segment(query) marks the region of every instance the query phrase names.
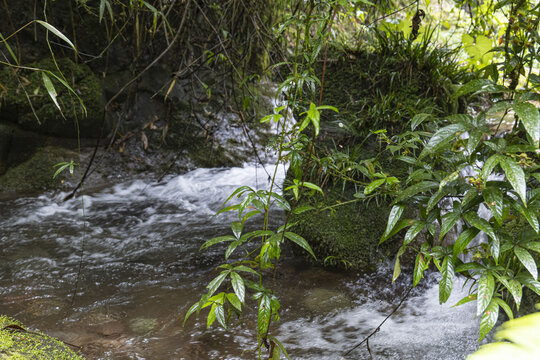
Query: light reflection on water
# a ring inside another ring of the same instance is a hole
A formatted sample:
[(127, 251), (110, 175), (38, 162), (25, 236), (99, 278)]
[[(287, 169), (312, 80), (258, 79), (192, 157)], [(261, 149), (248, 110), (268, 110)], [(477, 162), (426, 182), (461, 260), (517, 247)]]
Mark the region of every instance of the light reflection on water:
[[(216, 328), (207, 329), (204, 313), (182, 325), (185, 312), (197, 299), (223, 259), (223, 249), (218, 246), (202, 253), (197, 250), (208, 238), (229, 233), (230, 216), (211, 217), (236, 186), (247, 184), (259, 188), (266, 187), (267, 175), (261, 168), (248, 167), (221, 169), (199, 169), (184, 175), (169, 178), (157, 185), (140, 180), (124, 183), (84, 197), (84, 218), (80, 199), (61, 203), (64, 194), (48, 194), (0, 202), (0, 311), (73, 344), (81, 346), (88, 359), (256, 359), (256, 342), (253, 330), (256, 326), (255, 302), (248, 303), (247, 315), (240, 319), (233, 318), (229, 332)], [(293, 359), (339, 359), (342, 353), (372, 331), (400, 300), (407, 288), (406, 279), (391, 285), (391, 265), (382, 265), (377, 273), (365, 276), (335, 273), (312, 267), (292, 258), (287, 249), (274, 282), (282, 303), (281, 322), (273, 325), (272, 333), (283, 342)], [(476, 348), (477, 323), (472, 319), (475, 310), (470, 306), (450, 309), (464, 294), (456, 283), (455, 293), (446, 305), (439, 306), (434, 274), (422, 289), (415, 290), (403, 306), (369, 342), (375, 359), (460, 359)], [(360, 347), (348, 359), (368, 359), (369, 355), (365, 347)], [(80, 249), (84, 245), (83, 265), (79, 277)], [(78, 277), (77, 295), (73, 300), (72, 293)], [(277, 226), (282, 215), (275, 213)]]

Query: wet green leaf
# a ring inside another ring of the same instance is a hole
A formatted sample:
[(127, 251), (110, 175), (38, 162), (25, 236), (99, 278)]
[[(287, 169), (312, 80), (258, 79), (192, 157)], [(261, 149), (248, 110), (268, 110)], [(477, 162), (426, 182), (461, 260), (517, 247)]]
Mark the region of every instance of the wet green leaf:
[(529, 272), (532, 276), (534, 280), (538, 280), (538, 271), (537, 266), (534, 259), (530, 253), (526, 250), (523, 248), (519, 246), (515, 246), (514, 248), (514, 252), (517, 257), (523, 265)]
[(477, 316), (479, 316), (484, 313), (484, 312), (488, 307), (491, 302), (493, 296), (495, 285), (495, 281), (493, 276), (489, 272), (484, 272), (480, 279), (478, 283), (477, 298), (478, 296), (477, 305)]
[(382, 178), (384, 179), (379, 179), (375, 180), (368, 185), (364, 190), (364, 194), (367, 195), (371, 193), (377, 188), (381, 186), (381, 185), (385, 183), (386, 179)]
[(385, 241), (388, 237), (399, 220), (404, 210), (405, 206), (403, 205), (394, 205), (391, 210), (389, 216), (387, 226), (384, 234), (379, 243), (379, 244)]
[(311, 248), (305, 239), (299, 235), (295, 233), (291, 232), (285, 232), (284, 236), (304, 249), (316, 259), (316, 257)]
[(404, 239), (403, 243), (404, 245), (408, 245), (411, 241), (415, 239), (418, 234), (423, 230), (425, 226), (425, 222), (417, 220), (416, 219), (406, 233)]
[(451, 293), (453, 287), (454, 273), (454, 265), (451, 256), (446, 256), (443, 261), (441, 268), (441, 272), (442, 278), (439, 283), (439, 300), (440, 304), (445, 303), (448, 299)]
[(518, 115), (526, 130), (533, 140), (534, 144), (539, 147), (540, 139), (540, 115), (537, 108), (533, 104), (526, 102), (522, 103), (514, 104), (513, 108), (516, 114)]
[(433, 135), (429, 141), (425, 146), (418, 158), (420, 160), (426, 156), (435, 152), (442, 148), (452, 140), (459, 136), (459, 134), (463, 133), (468, 130), (466, 126), (460, 123), (449, 125), (440, 129)]
[(244, 303), (245, 295), (245, 287), (244, 282), (241, 276), (235, 272), (231, 272), (230, 275), (231, 276), (231, 280), (234, 291), (241, 303)]
[(495, 301), (491, 301), (486, 308), (485, 312), (482, 314), (480, 322), (479, 341), (481, 341), (492, 329), (496, 323), (498, 317), (499, 309), (499, 304)]
[(522, 168), (511, 158), (505, 156), (500, 158), (500, 164), (502, 168), (505, 173), (508, 180), (519, 196), (523, 202), (524, 205), (527, 206), (526, 197), (526, 186), (525, 175)]
[(469, 228), (465, 230), (461, 232), (461, 233), (456, 240), (453, 247), (453, 255), (457, 257), (457, 255), (458, 255), (465, 250), (470, 242), (479, 232), (479, 230), (475, 228)]
[(212, 295), (219, 287), (223, 282), (227, 276), (229, 272), (228, 270), (224, 270), (207, 285), (208, 293), (210, 295)]

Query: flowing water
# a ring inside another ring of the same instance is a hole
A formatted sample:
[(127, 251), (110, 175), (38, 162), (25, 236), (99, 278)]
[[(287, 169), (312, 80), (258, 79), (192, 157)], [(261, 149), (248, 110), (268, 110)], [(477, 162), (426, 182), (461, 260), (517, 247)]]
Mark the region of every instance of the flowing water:
[[(88, 359), (257, 359), (255, 333), (256, 319), (254, 302), (248, 303), (246, 316), (233, 320), (228, 332), (216, 327), (206, 329), (205, 311), (182, 326), (185, 313), (204, 291), (205, 284), (216, 274), (215, 267), (223, 261), (223, 248), (218, 246), (202, 253), (197, 250), (209, 238), (229, 233), (230, 215), (212, 217), (223, 201), (238, 185), (266, 188), (269, 175), (260, 167), (247, 166), (243, 168), (219, 169), (199, 169), (180, 176), (172, 176), (157, 184), (144, 180), (136, 180), (112, 186), (64, 203), (61, 199), (66, 194), (52, 193), (0, 201), (0, 313), (16, 317), (30, 327), (39, 329), (81, 348)], [(282, 304), (281, 321), (273, 325), (271, 332), (285, 345), (292, 359), (340, 359), (343, 353), (373, 331), (393, 309), (407, 291), (410, 277), (391, 284), (391, 264), (383, 264), (375, 274), (365, 275), (337, 273), (310, 266), (292, 256), (290, 250), (286, 248), (273, 284)], [(397, 313), (389, 319), (369, 341), (369, 347), (374, 359), (462, 359), (477, 348), (478, 323), (474, 318), (474, 304), (451, 308), (467, 292), (461, 289), (462, 281), (457, 279), (453, 294), (447, 304), (439, 305), (435, 273), (426, 279), (422, 288), (414, 290)], [(370, 359), (368, 348), (364, 344), (349, 355), (346, 359)], [(279, 225), (283, 215), (274, 211), (274, 225)], [(285, 173), (279, 168), (280, 180)]]

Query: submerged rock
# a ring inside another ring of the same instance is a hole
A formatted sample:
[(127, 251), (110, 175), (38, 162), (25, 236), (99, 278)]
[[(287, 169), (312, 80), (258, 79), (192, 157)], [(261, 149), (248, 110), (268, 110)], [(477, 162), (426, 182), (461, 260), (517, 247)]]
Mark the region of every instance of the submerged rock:
[(158, 323), (158, 320), (154, 318), (134, 318), (136, 319), (131, 320), (129, 324), (129, 326), (130, 330), (137, 334), (145, 334), (155, 329)]
[(343, 293), (339, 292), (339, 291), (322, 288), (315, 288), (305, 292), (304, 297), (304, 304), (308, 310), (317, 313), (327, 313), (339, 309), (351, 307), (353, 303), (349, 297)]

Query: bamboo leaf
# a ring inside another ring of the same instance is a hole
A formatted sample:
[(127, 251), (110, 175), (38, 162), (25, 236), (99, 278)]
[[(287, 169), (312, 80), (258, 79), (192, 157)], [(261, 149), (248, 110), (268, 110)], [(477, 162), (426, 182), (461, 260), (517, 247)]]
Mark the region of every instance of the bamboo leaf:
[(43, 82), (48, 93), (50, 97), (60, 112), (62, 112), (61, 108), (57, 100), (57, 93), (53, 84), (51, 80), (48, 75), (44, 72), (42, 72), (42, 76)]
[(53, 26), (50, 24), (44, 21), (40, 20), (35, 20), (36, 22), (45, 27), (45, 28), (53, 33), (72, 47), (75, 52), (77, 52), (77, 50), (73, 43), (61, 32)]

